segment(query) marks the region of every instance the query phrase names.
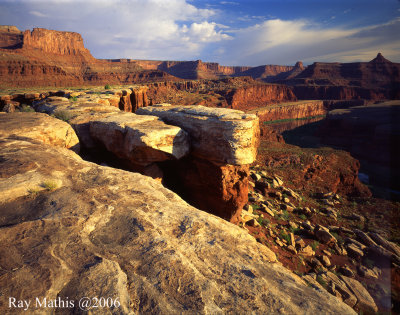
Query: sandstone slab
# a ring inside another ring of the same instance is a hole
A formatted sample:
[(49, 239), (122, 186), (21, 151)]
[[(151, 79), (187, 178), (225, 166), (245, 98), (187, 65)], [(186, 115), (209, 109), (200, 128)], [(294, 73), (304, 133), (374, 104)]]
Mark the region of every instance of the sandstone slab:
[(45, 114), (39, 113), (16, 112), (14, 113), (9, 113), (4, 115), (0, 115), (0, 138), (15, 137), (26, 138), (31, 139), (56, 146), (68, 148), (78, 152), (80, 147), (78, 138), (71, 126), (63, 121), (49, 116)]
[(190, 136), (193, 149), (193, 154), (201, 158), (221, 163), (236, 165), (251, 164), (255, 159), (257, 151), (257, 145), (259, 137), (259, 124), (258, 119), (255, 115), (251, 115), (235, 110), (220, 108), (209, 108), (201, 106), (149, 106), (138, 109), (136, 113), (142, 115), (154, 115), (159, 117), (168, 124), (176, 125), (187, 131)]

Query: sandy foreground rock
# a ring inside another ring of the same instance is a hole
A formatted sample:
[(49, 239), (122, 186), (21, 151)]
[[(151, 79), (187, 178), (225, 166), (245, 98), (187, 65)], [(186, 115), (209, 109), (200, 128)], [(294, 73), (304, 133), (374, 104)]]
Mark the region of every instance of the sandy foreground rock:
[(45, 114), (39, 113), (34, 113), (16, 112), (7, 114), (0, 115), (0, 138), (10, 137), (10, 136), (27, 138), (32, 139), (39, 139), (41, 142), (57, 146), (68, 148), (78, 152), (80, 147), (79, 141), (77, 135), (69, 124), (61, 120), (52, 118)]
[[(0, 183), (8, 183), (10, 192), (4, 191), (0, 194), (1, 231), (0, 236), (0, 279), (1, 295), (0, 312), (4, 314), (22, 313), (24, 311), (8, 308), (9, 297), (33, 300), (28, 313), (44, 313), (43, 308), (35, 308), (35, 298), (51, 300), (57, 299), (74, 301), (74, 307), (56, 310), (61, 313), (79, 313), (78, 300), (84, 296), (118, 298), (121, 305), (117, 308), (101, 309), (103, 313), (115, 314), (146, 313), (158, 314), (229, 313), (338, 314), (352, 314), (353, 310), (329, 294), (307, 287), (302, 280), (276, 262), (274, 253), (259, 243), (245, 231), (219, 218), (191, 207), (179, 197), (149, 177), (86, 162), (69, 150), (32, 141), (1, 139), (0, 148)], [(26, 191), (10, 189), (16, 178), (25, 183)], [(47, 189), (41, 191), (36, 187), (47, 183)]]

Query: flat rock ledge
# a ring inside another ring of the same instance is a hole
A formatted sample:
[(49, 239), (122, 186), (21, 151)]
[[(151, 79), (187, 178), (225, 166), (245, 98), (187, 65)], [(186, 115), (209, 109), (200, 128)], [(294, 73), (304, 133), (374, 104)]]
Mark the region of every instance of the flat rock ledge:
[[(75, 305), (68, 309), (56, 310), (65, 313), (80, 313), (77, 301), (84, 296), (119, 298), (121, 305), (117, 308), (103, 309), (103, 313), (116, 314), (150, 313), (155, 314), (221, 314), (230, 313), (277, 314), (355, 314), (352, 309), (328, 293), (315, 290), (309, 287), (298, 277), (277, 263), (274, 254), (245, 231), (219, 218), (191, 207), (179, 197), (152, 178), (87, 162), (70, 150), (29, 140), (2, 138), (0, 145), (0, 181), (3, 190), (0, 194), (1, 231), (0, 236), (0, 286), (2, 290), (0, 309), (1, 314), (13, 314), (24, 311), (8, 308), (8, 298), (25, 299), (44, 298), (48, 300), (63, 299), (75, 300)], [(25, 183), (25, 189), (12, 190), (14, 182)], [(31, 307), (29, 313), (43, 313), (43, 309)], [(47, 189), (38, 190), (38, 185)]]
[(161, 104), (157, 106), (150, 106), (140, 108), (135, 112), (140, 115), (154, 115), (159, 117), (168, 124), (179, 126), (191, 136), (193, 151), (194, 155), (201, 158), (223, 164), (240, 165), (245, 165), (253, 163), (256, 157), (259, 138), (259, 121), (257, 116), (252, 114), (246, 114), (241, 111), (222, 108), (210, 108), (198, 105), (186, 106), (172, 106), (168, 104)]

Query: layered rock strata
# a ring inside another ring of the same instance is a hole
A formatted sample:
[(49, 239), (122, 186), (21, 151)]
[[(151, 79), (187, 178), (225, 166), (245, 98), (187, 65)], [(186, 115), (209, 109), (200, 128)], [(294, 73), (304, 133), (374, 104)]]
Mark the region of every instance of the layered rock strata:
[[(35, 142), (1, 138), (0, 159), (8, 163), (0, 163), (2, 188), (4, 182), (13, 183), (17, 177), (22, 179), (29, 194), (20, 191), (12, 192), (12, 185), (6, 185), (9, 189), (0, 195), (0, 207), (2, 215), (0, 242), (1, 285), (3, 297), (32, 300), (37, 297), (42, 301), (68, 300), (75, 302), (58, 310), (62, 312), (79, 312), (78, 300), (84, 296), (105, 296), (120, 303), (106, 310), (112, 313), (150, 313), (154, 314), (177, 313), (187, 314), (196, 313), (245, 313), (250, 309), (259, 314), (282, 312), (296, 313), (354, 314), (353, 310), (328, 293), (308, 288), (301, 279), (277, 263), (275, 256), (269, 249), (259, 243), (244, 230), (223, 220), (191, 207), (176, 195), (149, 177), (86, 162), (70, 150)], [(35, 190), (38, 184), (30, 179), (32, 173), (48, 182), (51, 177), (56, 183), (44, 191)], [(0, 304), (0, 311), (5, 314), (17, 311), (4, 302)], [(32, 303), (28, 312), (43, 312), (43, 308)]]
[(299, 102), (282, 103), (282, 104), (266, 106), (249, 111), (249, 113), (253, 113), (257, 115), (261, 121), (270, 121), (288, 119), (297, 119), (325, 115), (327, 111), (323, 101), (297, 101)]
[(210, 211), (234, 222), (238, 220), (242, 207), (247, 201), (248, 190), (247, 183), (249, 165), (255, 160), (259, 137), (258, 118), (254, 115), (249, 115), (239, 111), (223, 109), (209, 108), (201, 106), (179, 106), (161, 105), (141, 108), (136, 112), (141, 115), (154, 115), (159, 117), (166, 123), (179, 126), (188, 133), (191, 139), (192, 152), (189, 157), (176, 163), (167, 163), (164, 167), (167, 173), (166, 184), (180, 193), (190, 202), (203, 210)]

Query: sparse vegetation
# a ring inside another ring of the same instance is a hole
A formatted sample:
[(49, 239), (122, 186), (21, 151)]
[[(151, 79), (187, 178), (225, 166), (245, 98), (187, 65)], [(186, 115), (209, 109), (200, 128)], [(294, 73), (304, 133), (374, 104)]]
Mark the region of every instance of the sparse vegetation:
[(281, 231), (280, 236), (281, 238), (285, 240), (289, 245), (291, 240), (291, 239), (289, 234), (287, 234), (283, 231)]
[(299, 218), (303, 220), (303, 221), (307, 219), (307, 218), (304, 214), (300, 214), (302, 215), (299, 215)]
[(313, 241), (310, 245), (314, 252), (315, 250), (316, 252), (316, 250), (319, 246), (320, 245), (318, 241)]
[(287, 210), (283, 210), (283, 212), (281, 216), (282, 219), (285, 220), (289, 220), (290, 215)]
[(40, 185), (44, 188), (49, 191), (56, 190), (54, 189), (58, 188), (58, 183), (54, 181), (48, 180), (49, 181), (45, 181)]
[(56, 118), (64, 121), (67, 122), (74, 117), (73, 114), (67, 111), (63, 110), (56, 110), (51, 116), (55, 117)]
[(258, 223), (262, 226), (264, 227), (269, 225), (270, 224), (270, 220), (266, 219), (261, 216), (258, 218)]
[(73, 102), (76, 102), (77, 100), (77, 96), (74, 96), (69, 99), (69, 100)]
[(31, 189), (28, 189), (29, 196), (34, 198), (35, 197), (39, 194), (39, 190), (34, 188), (29, 188)]
[(318, 275), (316, 279), (316, 281), (320, 284), (325, 288), (327, 287), (327, 283), (326, 282), (322, 277), (321, 275)]
[(35, 112), (35, 111), (31, 106), (24, 104), (22, 104), (20, 110), (22, 112)]
[(108, 90), (112, 88), (111, 87), (109, 84), (106, 84), (104, 88), (104, 89)]

